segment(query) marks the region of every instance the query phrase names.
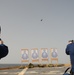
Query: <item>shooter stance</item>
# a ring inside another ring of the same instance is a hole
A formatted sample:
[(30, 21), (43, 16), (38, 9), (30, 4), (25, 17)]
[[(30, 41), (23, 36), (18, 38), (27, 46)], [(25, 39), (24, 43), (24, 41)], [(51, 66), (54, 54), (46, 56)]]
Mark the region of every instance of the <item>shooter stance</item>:
[(71, 65), (71, 75), (74, 75), (74, 41), (72, 40), (70, 40), (68, 45), (67, 46), (65, 51), (67, 55), (70, 55)]
[(0, 59), (6, 57), (7, 56), (9, 51), (8, 52), (8, 48), (4, 43), (3, 45), (3, 41), (0, 39)]

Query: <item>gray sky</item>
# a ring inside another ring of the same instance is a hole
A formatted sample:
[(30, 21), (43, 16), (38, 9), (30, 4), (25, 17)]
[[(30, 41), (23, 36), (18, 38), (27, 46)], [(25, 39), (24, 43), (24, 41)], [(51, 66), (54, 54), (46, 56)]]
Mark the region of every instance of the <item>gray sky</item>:
[[(0, 63), (21, 63), (21, 49), (24, 48), (29, 48), (29, 51), (32, 48), (38, 48), (40, 51), (40, 48), (48, 48), (48, 49), (52, 48), (56, 48), (58, 49), (59, 57), (59, 63), (69, 63), (69, 55), (68, 57), (65, 53), (65, 49), (68, 42), (68, 40), (74, 39), (74, 0), (0, 0), (0, 22), (2, 30), (1, 38), (2, 38), (4, 42), (9, 48), (9, 52), (8, 56), (0, 60)], [(42, 19), (43, 19), (43, 21), (39, 21)]]

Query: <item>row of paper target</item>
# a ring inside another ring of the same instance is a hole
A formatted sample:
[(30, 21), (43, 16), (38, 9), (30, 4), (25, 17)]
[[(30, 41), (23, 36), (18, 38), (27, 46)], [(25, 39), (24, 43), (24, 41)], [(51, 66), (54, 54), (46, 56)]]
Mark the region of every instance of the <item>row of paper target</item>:
[(22, 62), (29, 62), (30, 59), (35, 62), (39, 61), (39, 59), (46, 61), (48, 61), (49, 57), (52, 58), (57, 59), (58, 57), (58, 52), (56, 48), (51, 48), (49, 51), (48, 48), (41, 48), (39, 51), (38, 48), (34, 48), (30, 50), (28, 49), (21, 49), (21, 53), (22, 57), (21, 55), (22, 59)]

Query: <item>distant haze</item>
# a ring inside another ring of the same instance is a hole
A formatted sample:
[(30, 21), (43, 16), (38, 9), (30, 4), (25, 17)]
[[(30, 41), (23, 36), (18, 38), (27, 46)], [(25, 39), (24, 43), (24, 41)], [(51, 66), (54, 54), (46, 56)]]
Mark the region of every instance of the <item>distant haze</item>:
[[(0, 19), (1, 33), (1, 37), (4, 42), (9, 48), (9, 55), (4, 58), (0, 60), (0, 63), (21, 63), (21, 49), (24, 48), (29, 48), (27, 49), (31, 50), (31, 48), (38, 48), (40, 51), (40, 48), (48, 48), (50, 51), (50, 48), (57, 48), (58, 50), (58, 55), (59, 63), (69, 63), (70, 61), (69, 55), (68, 57), (65, 53), (65, 50), (67, 43), (68, 45), (68, 40), (74, 39), (74, 0), (0, 0)], [(42, 18), (42, 22), (41, 20)]]

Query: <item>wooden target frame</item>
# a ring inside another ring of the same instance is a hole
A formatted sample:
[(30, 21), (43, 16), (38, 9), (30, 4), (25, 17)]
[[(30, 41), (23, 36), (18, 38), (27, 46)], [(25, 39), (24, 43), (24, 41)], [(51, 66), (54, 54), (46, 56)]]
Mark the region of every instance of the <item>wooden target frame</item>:
[[(48, 52), (48, 48), (41, 48), (40, 52), (41, 56), (41, 61), (48, 61), (49, 59)], [(44, 59), (42, 56), (43, 51), (44, 53), (44, 49), (45, 51), (47, 54), (45, 55), (47, 55)]]
[(51, 65), (53, 61), (56, 61), (56, 64), (58, 64), (58, 52), (56, 57), (54, 57), (52, 56), (52, 52), (55, 51), (57, 52), (57, 48), (52, 48), (50, 49), (50, 53)]
[(22, 58), (21, 62), (29, 62), (29, 49), (28, 49), (24, 48), (26, 49), (21, 49), (21, 54), (22, 54), (21, 58)]
[(39, 53), (38, 48), (32, 48), (31, 51), (31, 58), (32, 62), (39, 62)]

